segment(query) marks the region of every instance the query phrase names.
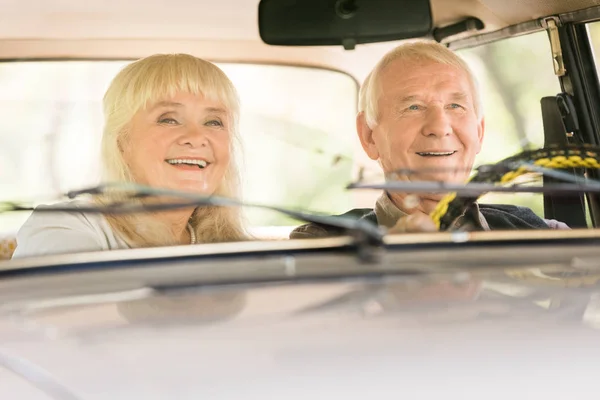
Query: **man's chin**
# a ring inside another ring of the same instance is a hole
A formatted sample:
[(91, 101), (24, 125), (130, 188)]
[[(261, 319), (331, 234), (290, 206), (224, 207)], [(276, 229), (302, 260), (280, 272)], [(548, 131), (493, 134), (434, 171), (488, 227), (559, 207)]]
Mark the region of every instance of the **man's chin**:
[(422, 195), (420, 196), (421, 204), (422, 209), (427, 213), (431, 213), (436, 207), (439, 202), (444, 196), (444, 194), (439, 194), (435, 193), (437, 194), (430, 194)]
[(451, 182), (455, 182), (460, 180), (458, 174), (443, 172), (445, 173), (424, 173), (420, 174), (416, 173), (409, 179), (412, 181), (441, 182), (447, 183)]
[(421, 196), (423, 200), (428, 200), (438, 202), (444, 197), (445, 197), (446, 193), (426, 193)]

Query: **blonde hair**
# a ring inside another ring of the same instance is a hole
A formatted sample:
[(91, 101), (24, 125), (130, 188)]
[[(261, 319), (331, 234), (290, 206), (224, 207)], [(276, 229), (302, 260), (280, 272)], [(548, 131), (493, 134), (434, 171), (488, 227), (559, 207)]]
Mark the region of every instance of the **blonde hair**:
[[(239, 198), (240, 179), (237, 159), (240, 148), (239, 127), (239, 100), (237, 92), (229, 78), (214, 64), (187, 54), (157, 54), (139, 60), (128, 65), (120, 71), (112, 81), (103, 98), (104, 122), (102, 144), (103, 180), (110, 182), (135, 182), (122, 153), (121, 145), (128, 137), (129, 124), (136, 113), (154, 102), (171, 97), (179, 92), (201, 95), (211, 100), (220, 102), (228, 109), (230, 117), (231, 151), (231, 160), (222, 182), (214, 194), (220, 196)], [(195, 232), (198, 242), (234, 241), (246, 238), (239, 208), (233, 207), (197, 207), (189, 221)], [(112, 228), (122, 234), (123, 238), (133, 247), (153, 246), (175, 244), (177, 240), (162, 222), (148, 214), (120, 215), (107, 216)], [(120, 200), (119, 195), (110, 194), (96, 199), (99, 203)]]
[(385, 68), (394, 61), (398, 60), (417, 61), (426, 61), (453, 66), (466, 73), (471, 86), (475, 110), (479, 120), (483, 117), (483, 108), (478, 83), (472, 71), (466, 62), (452, 51), (445, 46), (433, 41), (417, 41), (400, 45), (389, 52), (379, 61), (371, 72), (367, 77), (360, 89), (358, 109), (359, 113), (364, 112), (366, 121), (370, 129), (377, 125), (379, 114), (378, 104), (381, 91), (381, 87), (380, 76)]

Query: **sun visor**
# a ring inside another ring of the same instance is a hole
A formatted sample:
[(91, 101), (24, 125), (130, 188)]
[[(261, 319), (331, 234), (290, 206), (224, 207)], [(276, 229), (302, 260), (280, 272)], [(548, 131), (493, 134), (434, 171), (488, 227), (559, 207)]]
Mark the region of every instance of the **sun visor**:
[(430, 34), (433, 26), (430, 0), (260, 0), (258, 14), (260, 38), (266, 43), (272, 45), (299, 46), (318, 46), (341, 45), (346, 49), (353, 49), (358, 44), (391, 41), (425, 36)]

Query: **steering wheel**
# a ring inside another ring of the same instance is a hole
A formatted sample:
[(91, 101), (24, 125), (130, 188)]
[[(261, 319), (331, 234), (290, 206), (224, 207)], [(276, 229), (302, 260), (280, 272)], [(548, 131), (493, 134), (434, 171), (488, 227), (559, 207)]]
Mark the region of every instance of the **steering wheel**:
[[(509, 183), (524, 174), (532, 172), (528, 165), (552, 169), (579, 168), (600, 169), (600, 147), (588, 145), (574, 145), (570, 146), (560, 146), (543, 148), (535, 150), (529, 150), (507, 158), (487, 168), (479, 168), (476, 174), (471, 177), (468, 183), (495, 183), (501, 185)], [(436, 225), (440, 231), (445, 231), (475, 202), (483, 195), (471, 196), (459, 196), (455, 193), (450, 193), (442, 198), (430, 215)]]

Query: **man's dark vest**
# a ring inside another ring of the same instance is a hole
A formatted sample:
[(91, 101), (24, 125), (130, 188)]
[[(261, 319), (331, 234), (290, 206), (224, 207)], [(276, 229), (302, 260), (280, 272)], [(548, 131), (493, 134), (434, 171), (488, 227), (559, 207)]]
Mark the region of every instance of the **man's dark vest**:
[[(479, 208), (486, 220), (491, 230), (551, 229), (544, 220), (536, 215), (530, 208), (511, 205), (501, 205), (479, 204)], [(378, 224), (377, 217), (373, 209), (368, 208), (352, 209), (344, 214), (337, 215), (341, 217), (361, 219), (366, 219), (374, 224)], [(317, 225), (322, 229), (326, 230), (328, 235), (334, 236), (343, 234), (342, 230), (337, 228), (321, 225)]]

